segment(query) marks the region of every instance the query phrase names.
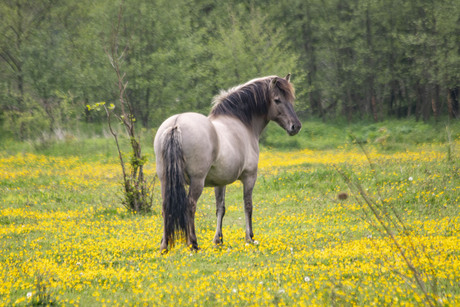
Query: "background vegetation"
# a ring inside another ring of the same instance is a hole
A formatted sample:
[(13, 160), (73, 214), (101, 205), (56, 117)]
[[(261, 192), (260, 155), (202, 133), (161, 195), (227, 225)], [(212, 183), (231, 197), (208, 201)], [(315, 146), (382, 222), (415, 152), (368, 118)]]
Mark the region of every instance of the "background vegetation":
[[(170, 114), (186, 110), (208, 113), (211, 98), (220, 90), (262, 75), (293, 73), (298, 96), (298, 109), (303, 117), (313, 115), (327, 120), (341, 117), (351, 121), (360, 117), (379, 121), (389, 117), (412, 117), (425, 120), (449, 115), (452, 119), (459, 116), (460, 44), (460, 8), (455, 0), (417, 1), (330, 0), (242, 1), (199, 0), (155, 1), (126, 0), (122, 23), (122, 45), (130, 45), (123, 68), (127, 74), (129, 99), (134, 104), (137, 121), (145, 127), (154, 127)], [(22, 0), (5, 0), (0, 3), (0, 116), (4, 130), (17, 139), (43, 138), (43, 131), (64, 138), (66, 131), (72, 130), (82, 122), (99, 122), (98, 114), (86, 112), (85, 105), (101, 101), (113, 102), (117, 96), (114, 76), (104, 51), (110, 38), (111, 28), (116, 20), (119, 6), (117, 1), (57, 0), (26, 1)]]

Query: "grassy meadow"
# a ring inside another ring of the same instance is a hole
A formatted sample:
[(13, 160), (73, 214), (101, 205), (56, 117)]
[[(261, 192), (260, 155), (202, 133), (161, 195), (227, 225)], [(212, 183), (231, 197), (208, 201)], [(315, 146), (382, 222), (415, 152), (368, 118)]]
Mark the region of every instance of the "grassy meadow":
[[(254, 192), (254, 244), (245, 244), (242, 185), (237, 182), (228, 187), (223, 231), (224, 244), (216, 247), (211, 243), (215, 230), (214, 189), (207, 188), (200, 199), (197, 211), (197, 235), (201, 251), (192, 252), (183, 244), (178, 244), (165, 256), (158, 250), (162, 231), (161, 202), (157, 179), (153, 197), (156, 203), (152, 214), (134, 215), (121, 206), (121, 173), (112, 139), (104, 136), (103, 127), (93, 134), (87, 132), (69, 133), (64, 139), (16, 143), (7, 136), (0, 137), (0, 306), (52, 305), (103, 306), (131, 305), (152, 306), (318, 306), (326, 305), (399, 306), (426, 305), (459, 306), (460, 299), (460, 122), (421, 124), (406, 120), (364, 124), (326, 124), (319, 121), (306, 122), (299, 135), (288, 138), (282, 129), (271, 123), (263, 137), (258, 179)], [(143, 147), (150, 161), (154, 161), (152, 144), (153, 131), (143, 131)], [(150, 180), (154, 180), (155, 164), (149, 161), (146, 171)], [(365, 200), (379, 207), (381, 224)], [(350, 187), (343, 176), (350, 179)]]

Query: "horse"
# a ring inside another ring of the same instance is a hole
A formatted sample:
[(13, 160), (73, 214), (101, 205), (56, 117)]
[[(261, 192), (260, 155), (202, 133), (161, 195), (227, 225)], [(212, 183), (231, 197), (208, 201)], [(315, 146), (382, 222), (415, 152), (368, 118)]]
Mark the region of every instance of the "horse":
[[(192, 112), (177, 114), (165, 120), (158, 129), (154, 139), (154, 148), (156, 159), (156, 170), (161, 184), (163, 225), (164, 229), (160, 247), (160, 252), (167, 252), (168, 244), (171, 248), (178, 239), (185, 238), (188, 246), (193, 250), (199, 250), (195, 229), (195, 215), (197, 202), (205, 187), (214, 187), (215, 192), (217, 224), (213, 244), (223, 244), (222, 221), (225, 214), (225, 191), (227, 185), (239, 180), (243, 182), (246, 242), (253, 243), (252, 215), (253, 211), (252, 194), (257, 177), (259, 154), (259, 139), (262, 132), (270, 121), (274, 121), (292, 136), (300, 132), (301, 124), (294, 110), (293, 103), (296, 95), (288, 74), (285, 78), (274, 76), (269, 76), (255, 79), (227, 90), (214, 97), (211, 110), (208, 116)], [(186, 193), (186, 185), (190, 186)]]

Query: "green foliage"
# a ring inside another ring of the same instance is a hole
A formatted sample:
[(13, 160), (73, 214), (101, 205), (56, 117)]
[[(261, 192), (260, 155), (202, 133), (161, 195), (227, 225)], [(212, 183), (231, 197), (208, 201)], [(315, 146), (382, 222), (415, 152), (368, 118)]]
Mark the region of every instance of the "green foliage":
[(2, 117), (4, 131), (12, 135), (19, 140), (25, 140), (38, 138), (42, 137), (43, 133), (49, 130), (50, 120), (46, 115), (46, 113), (42, 106), (33, 99), (27, 96), (25, 96), (22, 102), (21, 108), (11, 108), (3, 112)]
[(261, 146), (286, 150), (305, 148), (322, 150), (327, 149), (334, 149), (349, 144), (353, 144), (352, 139), (356, 139), (360, 143), (378, 146), (381, 150), (390, 151), (412, 149), (420, 144), (433, 143), (442, 143), (454, 140), (460, 137), (460, 122), (454, 121), (447, 125), (447, 132), (445, 122), (418, 122), (414, 119), (396, 120), (386, 120), (377, 123), (362, 121), (349, 124), (345, 121), (337, 121), (334, 123), (325, 122), (317, 119), (311, 119), (303, 122), (302, 129), (296, 137), (287, 137), (286, 132), (274, 123), (269, 124), (261, 139)]
[[(149, 213), (152, 211), (153, 203), (152, 195), (154, 187), (149, 185), (145, 179), (143, 170), (148, 158), (141, 154), (141, 147), (139, 139), (135, 134), (135, 118), (133, 114), (124, 112), (118, 114), (114, 112), (115, 106), (112, 102), (108, 107), (105, 102), (99, 102), (92, 105), (87, 105), (88, 111), (105, 111), (108, 122), (108, 127), (114, 139), (122, 172), (122, 179), (123, 193), (121, 202), (130, 212), (141, 214)], [(129, 138), (130, 150), (127, 158), (123, 151), (120, 143), (120, 139), (117, 132), (112, 128), (111, 117), (116, 117), (118, 121), (125, 129)], [(128, 107), (131, 109), (128, 102), (122, 99), (120, 101), (121, 109), (124, 110)], [(130, 162), (125, 162), (127, 160)]]
[(249, 11), (240, 4), (233, 8), (229, 6), (225, 8), (229, 16), (222, 21), (216, 28), (216, 34), (210, 41), (211, 65), (210, 69), (217, 72), (213, 82), (218, 89), (225, 89), (259, 76), (274, 74), (282, 76), (292, 72), (298, 83), (302, 83), (304, 77), (303, 72), (296, 68), (300, 57), (290, 50), (289, 43), (284, 40), (282, 30), (270, 24), (260, 8), (251, 8)]
[[(459, 117), (460, 69), (460, 8), (454, 0), (423, 1), (315, 0), (261, 1), (217, 1), (159, 0), (153, 1), (125, 0), (122, 27), (119, 39), (122, 46), (129, 45), (123, 64), (130, 83), (127, 88), (135, 117), (144, 127), (154, 127), (171, 114), (191, 110), (207, 114), (213, 97), (221, 90), (263, 75), (292, 73), (297, 92), (297, 108), (303, 116), (311, 114), (326, 119), (346, 118), (350, 122), (357, 119), (383, 120), (389, 117), (414, 117), (427, 121), (432, 116), (439, 118), (449, 114), (452, 118)], [(101, 100), (114, 101), (118, 95), (112, 90), (115, 80), (104, 51), (110, 37), (112, 21), (117, 15), (119, 1), (42, 1), (30, 3), (23, 0), (13, 0), (0, 3), (0, 14), (2, 18), (0, 44), (0, 116), (9, 123), (23, 117), (25, 122), (31, 122), (31, 116), (41, 116), (48, 124), (47, 130), (66, 129), (77, 121), (100, 122), (105, 118), (100, 113), (88, 112), (85, 107)], [(23, 132), (19, 125), (12, 125), (11, 132), (24, 138), (34, 137), (32, 133)], [(43, 110), (39, 113), (26, 109), (27, 100), (32, 100)]]

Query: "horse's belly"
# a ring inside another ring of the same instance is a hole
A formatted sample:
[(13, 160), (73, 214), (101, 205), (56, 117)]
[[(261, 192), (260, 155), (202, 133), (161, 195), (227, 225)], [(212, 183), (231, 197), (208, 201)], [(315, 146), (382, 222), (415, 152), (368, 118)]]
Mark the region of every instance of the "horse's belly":
[(241, 175), (243, 169), (236, 167), (219, 167), (213, 166), (209, 171), (206, 177), (205, 182), (205, 186), (211, 187), (228, 185), (238, 180)]

